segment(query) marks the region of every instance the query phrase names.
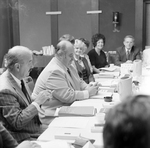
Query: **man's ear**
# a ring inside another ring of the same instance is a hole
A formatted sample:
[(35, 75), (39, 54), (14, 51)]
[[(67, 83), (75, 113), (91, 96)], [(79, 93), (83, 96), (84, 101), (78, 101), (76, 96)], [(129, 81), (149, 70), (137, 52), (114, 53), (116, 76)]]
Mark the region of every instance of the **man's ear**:
[(15, 70), (19, 72), (20, 70), (20, 64), (19, 63), (15, 63), (14, 68), (15, 66)]

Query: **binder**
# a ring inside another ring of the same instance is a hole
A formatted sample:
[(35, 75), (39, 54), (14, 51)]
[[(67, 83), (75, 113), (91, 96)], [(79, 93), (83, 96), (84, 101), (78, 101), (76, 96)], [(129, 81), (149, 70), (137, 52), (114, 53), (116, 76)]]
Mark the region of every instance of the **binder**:
[(61, 107), (58, 113), (59, 116), (94, 116), (96, 113), (96, 109), (92, 106), (65, 106)]

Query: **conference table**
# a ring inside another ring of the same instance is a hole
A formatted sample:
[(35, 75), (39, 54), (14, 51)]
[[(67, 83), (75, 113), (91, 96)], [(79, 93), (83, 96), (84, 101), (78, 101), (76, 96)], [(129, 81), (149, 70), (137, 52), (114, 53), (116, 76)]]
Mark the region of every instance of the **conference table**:
[[(38, 137), (37, 142), (38, 143), (43, 147), (41, 148), (46, 148), (46, 145), (41, 145), (47, 143), (50, 147), (50, 142), (55, 142), (55, 146), (59, 148), (59, 146), (64, 148), (67, 147), (73, 148), (75, 147), (71, 144), (75, 142), (77, 137), (85, 138), (90, 140), (94, 140), (93, 144), (87, 147), (89, 147), (102, 148), (103, 146), (103, 136), (102, 134), (103, 130), (103, 126), (105, 122), (105, 115), (109, 109), (113, 107), (121, 101), (119, 97), (119, 93), (117, 92), (120, 75), (118, 75), (118, 71), (114, 73), (114, 77), (109, 77), (109, 73), (106, 73), (106, 77), (97, 75), (97, 74), (94, 76), (96, 81), (101, 83), (105, 88), (110, 87), (114, 88), (114, 91), (112, 97), (112, 101), (110, 102), (105, 102), (104, 97), (106, 96), (110, 96), (111, 93), (106, 91), (101, 91), (98, 95), (94, 96), (87, 100), (77, 101), (76, 101), (70, 106), (93, 106), (96, 108), (97, 112), (98, 113), (93, 116), (67, 116), (57, 117), (53, 120), (45, 131)], [(135, 94), (142, 93), (150, 95), (148, 88), (150, 84), (150, 67), (144, 67), (142, 70), (142, 75), (139, 77), (135, 78), (139, 85), (135, 87), (134, 88), (134, 92)], [(65, 144), (67, 143), (68, 145)]]

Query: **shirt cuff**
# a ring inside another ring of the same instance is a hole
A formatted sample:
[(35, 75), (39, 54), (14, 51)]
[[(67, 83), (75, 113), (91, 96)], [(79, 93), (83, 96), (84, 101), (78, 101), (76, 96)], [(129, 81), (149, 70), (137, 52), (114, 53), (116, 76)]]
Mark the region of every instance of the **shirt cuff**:
[(84, 95), (84, 99), (85, 99), (89, 98), (89, 94), (88, 90), (85, 90), (83, 91)]
[(39, 113), (40, 112), (41, 114), (45, 114), (44, 110), (41, 109), (39, 105), (35, 102), (30, 103), (35, 106)]

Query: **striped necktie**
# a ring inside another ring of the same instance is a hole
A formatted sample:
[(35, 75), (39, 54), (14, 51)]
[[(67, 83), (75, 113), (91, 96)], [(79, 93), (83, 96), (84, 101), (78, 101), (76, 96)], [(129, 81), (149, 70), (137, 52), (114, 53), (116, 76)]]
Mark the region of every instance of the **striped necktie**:
[(31, 100), (29, 95), (27, 91), (23, 80), (21, 80), (21, 87), (22, 91), (26, 97), (29, 103), (31, 103)]
[(131, 59), (130, 58), (130, 50), (127, 50), (127, 60)]

